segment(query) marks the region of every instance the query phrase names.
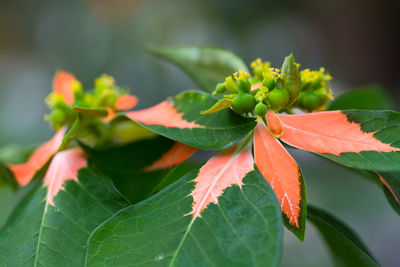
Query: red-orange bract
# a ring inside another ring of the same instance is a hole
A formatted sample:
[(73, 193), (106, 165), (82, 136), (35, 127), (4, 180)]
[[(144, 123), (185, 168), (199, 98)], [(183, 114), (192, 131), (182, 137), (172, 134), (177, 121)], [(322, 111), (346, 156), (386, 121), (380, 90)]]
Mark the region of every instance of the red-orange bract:
[(73, 82), (78, 80), (70, 73), (64, 71), (60, 71), (58, 72), (57, 72), (53, 80), (53, 91), (58, 94), (62, 96), (64, 101), (67, 105), (72, 105), (75, 101), (74, 97), (73, 86)]
[(34, 176), (36, 172), (40, 170), (48, 161), (58, 150), (61, 144), (65, 134), (65, 129), (63, 128), (57, 132), (51, 139), (40, 146), (33, 153), (27, 162), (25, 163), (14, 165), (10, 164), (8, 167), (13, 173), (15, 178), (20, 185), (27, 185)]
[(188, 122), (182, 118), (183, 114), (178, 112), (174, 107), (173, 104), (168, 101), (164, 101), (154, 106), (146, 109), (136, 111), (132, 111), (125, 114), (131, 119), (147, 125), (157, 124), (158, 125), (162, 125), (166, 127), (185, 128), (202, 128), (204, 127), (193, 122)]
[(296, 162), (277, 139), (273, 135), (271, 130), (265, 127), (264, 122), (259, 122), (255, 130), (254, 139), (254, 148), (255, 162), (257, 167), (273, 189), (281, 206), (282, 211), (289, 224), (293, 226), (297, 229), (300, 229), (302, 221), (300, 217), (302, 209), (301, 204), (302, 200), (303, 178)]
[(78, 170), (82, 168), (86, 167), (87, 163), (85, 154), (81, 148), (74, 148), (57, 153), (53, 159), (45, 176), (43, 181), (48, 188), (46, 198), (46, 202), (51, 205), (54, 205), (53, 201), (58, 192), (63, 188), (63, 184), (68, 180), (77, 180)]
[(169, 168), (174, 166), (184, 161), (195, 153), (198, 149), (179, 142), (175, 142), (171, 148), (165, 153), (160, 158), (145, 169), (147, 171), (153, 171), (155, 170)]
[(195, 188), (190, 195), (193, 197), (193, 209), (191, 213), (194, 218), (201, 216), (201, 212), (211, 203), (218, 204), (218, 198), (223, 192), (227, 188), (235, 184), (241, 187), (243, 183), (242, 181), (246, 174), (254, 169), (254, 162), (250, 147), (246, 147), (241, 152), (239, 147), (234, 146), (218, 154), (209, 160), (205, 165), (201, 167), (197, 177), (194, 181), (196, 182)]

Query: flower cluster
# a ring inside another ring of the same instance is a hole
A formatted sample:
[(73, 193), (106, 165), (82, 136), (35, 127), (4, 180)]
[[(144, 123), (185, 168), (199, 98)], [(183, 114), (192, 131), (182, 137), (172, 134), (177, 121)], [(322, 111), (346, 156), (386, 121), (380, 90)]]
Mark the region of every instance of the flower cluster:
[(117, 86), (113, 77), (105, 74), (96, 79), (94, 83), (94, 89), (89, 91), (84, 91), (82, 85), (72, 74), (65, 72), (59, 72), (55, 77), (53, 85), (54, 90), (49, 95), (45, 101), (51, 110), (51, 114), (46, 115), (46, 119), (51, 122), (52, 126), (57, 130), (67, 125), (71, 125), (75, 120), (79, 114), (88, 115), (95, 117), (101, 117), (112, 118), (117, 111), (131, 109), (137, 104), (137, 98), (128, 94)]
[(311, 71), (307, 68), (299, 73), (298, 69), (300, 65), (294, 62), (293, 56), (289, 55), (285, 60), (281, 69), (271, 67), (270, 62), (263, 62), (260, 58), (251, 63), (252, 75), (240, 70), (232, 75), (227, 77), (223, 83), (219, 83), (213, 93), (214, 95), (221, 94), (223, 95), (222, 99), (209, 109), (203, 112), (203, 114), (208, 114), (216, 112), (224, 108), (230, 107), (237, 113), (243, 115), (251, 115), (255, 114), (263, 118), (269, 109), (275, 112), (291, 112), (291, 108), (298, 108), (310, 112), (323, 109), (329, 98), (333, 98), (329, 83), (331, 76), (322, 68), (318, 71)]
[(325, 69), (321, 67), (319, 71), (311, 71), (308, 69), (302, 70), (301, 73), (302, 90), (295, 104), (299, 108), (310, 112), (316, 110), (321, 110), (325, 108), (327, 101), (333, 97), (331, 88), (329, 82), (332, 78), (329, 74), (325, 73)]

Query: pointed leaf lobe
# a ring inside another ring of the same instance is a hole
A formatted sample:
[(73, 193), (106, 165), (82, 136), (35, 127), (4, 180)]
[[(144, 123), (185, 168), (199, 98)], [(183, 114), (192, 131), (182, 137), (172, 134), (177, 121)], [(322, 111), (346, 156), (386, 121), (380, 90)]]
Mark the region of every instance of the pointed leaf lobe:
[(269, 131), (261, 121), (256, 128), (254, 138), (254, 152), (256, 165), (265, 178), (269, 183), (273, 189), (281, 206), (282, 212), (288, 220), (288, 223), (298, 231), (302, 231), (304, 218), (303, 209), (305, 203), (304, 188), (304, 182), (299, 168), (296, 162), (277, 139)]
[(326, 112), (320, 112), (297, 115), (283, 115), (279, 116), (284, 126), (284, 132), (281, 139), (287, 143), (298, 148), (317, 153), (329, 153), (338, 156), (342, 153), (348, 152), (375, 151), (383, 152), (400, 151), (400, 149), (391, 146), (382, 142), (374, 137), (375, 132), (363, 132), (359, 124), (348, 120), (346, 115), (339, 111), (328, 111)]
[(40, 170), (46, 163), (57, 151), (61, 145), (65, 134), (66, 130), (63, 128), (56, 133), (51, 139), (43, 144), (37, 149), (32, 154), (27, 162), (22, 164), (12, 165), (13, 164), (8, 165), (9, 169), (13, 172), (15, 178), (20, 185), (24, 185), (28, 184), (38, 170)]
[(204, 127), (193, 122), (188, 122), (182, 118), (183, 114), (178, 112), (174, 107), (173, 104), (168, 101), (164, 101), (154, 106), (146, 109), (126, 113), (127, 116), (133, 120), (134, 120), (147, 125), (160, 125), (165, 127), (186, 128), (202, 128)]

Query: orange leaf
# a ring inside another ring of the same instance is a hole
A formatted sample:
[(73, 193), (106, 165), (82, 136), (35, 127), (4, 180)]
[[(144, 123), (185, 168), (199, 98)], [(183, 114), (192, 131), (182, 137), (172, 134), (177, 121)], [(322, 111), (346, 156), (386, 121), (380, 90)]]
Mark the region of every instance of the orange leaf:
[(64, 71), (60, 71), (56, 73), (56, 74), (53, 81), (53, 90), (54, 92), (63, 96), (64, 102), (68, 105), (72, 105), (74, 102), (74, 94), (72, 86), (73, 86), (73, 82), (77, 80), (74, 75)]
[(359, 124), (353, 122), (349, 122), (345, 114), (338, 111), (328, 111), (326, 112), (320, 112), (297, 115), (283, 115), (279, 116), (282, 122), (284, 129), (281, 139), (292, 146), (309, 151), (317, 153), (329, 153), (338, 156), (342, 153), (348, 152), (375, 151), (384, 152), (399, 151), (400, 149), (392, 147), (388, 144), (383, 143), (374, 137), (374, 132), (367, 133), (362, 131)]
[(137, 97), (132, 95), (122, 95), (117, 98), (115, 105), (116, 110), (127, 110), (131, 109), (137, 105), (138, 101)]
[(46, 203), (54, 206), (53, 200), (59, 191), (63, 189), (63, 184), (68, 180), (77, 180), (77, 174), (79, 169), (86, 167), (87, 163), (85, 154), (81, 148), (75, 148), (68, 150), (62, 151), (56, 154), (51, 163), (44, 178), (44, 182), (47, 187)]
[(48, 141), (37, 148), (30, 157), (28, 161), (25, 163), (14, 165), (8, 165), (9, 169), (13, 172), (15, 178), (20, 185), (24, 185), (28, 184), (38, 170), (40, 170), (47, 162), (57, 151), (61, 145), (66, 131), (63, 127)]
[(184, 128), (202, 128), (204, 127), (193, 122), (188, 122), (182, 118), (183, 114), (178, 112), (169, 101), (164, 101), (154, 106), (146, 109), (136, 111), (132, 111), (125, 114), (131, 119), (147, 125), (159, 125), (167, 127)]
[(298, 165), (278, 140), (269, 131), (262, 122), (259, 122), (255, 130), (254, 141), (254, 148), (255, 162), (257, 167), (273, 189), (281, 206), (282, 211), (291, 226), (298, 230), (303, 228), (302, 208), (305, 203), (303, 187), (304, 182)]
[(242, 187), (242, 181), (246, 174), (254, 169), (254, 162), (250, 146), (239, 152), (235, 146), (221, 152), (212, 158), (204, 165), (200, 169), (198, 176), (194, 181), (196, 182), (195, 188), (191, 195), (194, 200), (192, 213), (194, 218), (199, 217), (201, 212), (211, 203), (218, 204), (218, 197), (221, 196), (224, 190), (235, 184)]
[(149, 171), (151, 171), (161, 169), (169, 168), (178, 164), (184, 161), (196, 152), (198, 149), (194, 147), (178, 142), (175, 142), (171, 148), (165, 153), (160, 158), (144, 170)]

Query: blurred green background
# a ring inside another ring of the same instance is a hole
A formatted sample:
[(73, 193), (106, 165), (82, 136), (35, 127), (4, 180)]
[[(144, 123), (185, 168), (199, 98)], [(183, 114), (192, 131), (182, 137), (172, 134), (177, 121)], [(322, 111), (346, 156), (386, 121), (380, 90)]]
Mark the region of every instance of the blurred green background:
[[(140, 98), (139, 108), (147, 107), (183, 90), (196, 88), (189, 78), (174, 67), (155, 59), (145, 51), (148, 44), (167, 45), (214, 45), (230, 49), (249, 63), (257, 57), (271, 61), (274, 66), (280, 66), (284, 56), (292, 52), (304, 68), (318, 68), (323, 65), (334, 78), (332, 85), (336, 94), (360, 86), (373, 83), (383, 85), (394, 101), (399, 104), (400, 95), (399, 42), (397, 31), (398, 9), (395, 1), (382, 1), (378, 0), (360, 1), (333, 0), (323, 1), (312, 0), (302, 1), (217, 1), (207, 0), (199, 1), (177, 0), (162, 1), (150, 0), (90, 0), (82, 1), (38, 0), (34, 1), (0, 0), (0, 148), (15, 143), (24, 145), (46, 141), (53, 132), (43, 118), (47, 111), (43, 101), (51, 89), (52, 77), (57, 69), (71, 71), (87, 87), (91, 87), (94, 78), (103, 73), (112, 74), (120, 86), (127, 86)], [(328, 210), (342, 219), (356, 229), (380, 263), (384, 266), (400, 266), (400, 219), (387, 204), (382, 192), (372, 183), (347, 170), (303, 152), (293, 151), (296, 159), (302, 167), (306, 181), (309, 202)], [(315, 229), (308, 223), (305, 243), (301, 243), (286, 231), (282, 266), (332, 266), (329, 255)], [(7, 187), (0, 190), (0, 226), (4, 223), (10, 211), (25, 190), (14, 192)]]

